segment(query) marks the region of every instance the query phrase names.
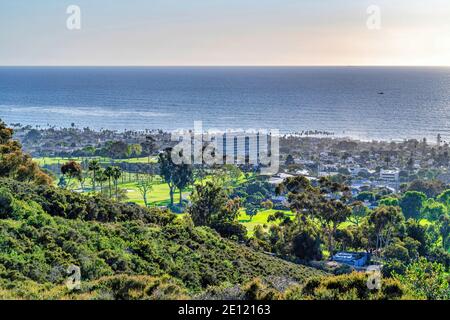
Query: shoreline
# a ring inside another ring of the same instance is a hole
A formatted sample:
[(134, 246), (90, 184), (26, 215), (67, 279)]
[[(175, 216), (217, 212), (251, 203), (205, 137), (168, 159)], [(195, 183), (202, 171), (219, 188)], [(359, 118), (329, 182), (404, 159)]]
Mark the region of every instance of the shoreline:
[[(322, 139), (343, 140), (367, 143), (401, 143), (412, 140), (422, 141), (426, 139), (427, 143), (431, 145), (437, 145), (437, 136), (443, 134), (438, 132), (432, 141), (425, 137), (384, 138), (377, 138), (363, 137), (349, 134), (337, 134), (334, 132), (325, 130), (309, 129), (307, 130), (302, 130), (279, 132), (279, 137), (288, 138), (294, 138), (303, 139), (307, 138), (314, 139)], [(7, 123), (15, 129), (24, 130), (29, 130), (33, 129), (46, 131), (51, 130), (61, 131), (73, 129), (81, 132), (86, 129), (89, 129), (92, 133), (100, 134), (103, 132), (111, 132), (120, 135), (130, 133), (145, 135), (159, 133), (164, 134), (171, 134), (179, 132), (188, 132), (193, 131), (193, 128), (189, 129), (179, 129), (167, 130), (159, 128), (129, 129), (96, 128), (84, 127), (75, 123), (75, 126), (59, 126), (46, 124), (46, 126), (18, 123)], [(209, 128), (203, 130), (204, 133), (217, 134), (225, 134), (227, 131), (245, 133), (258, 132), (266, 132), (271, 130), (263, 129), (258, 129), (250, 128), (246, 129), (240, 128), (231, 128), (226, 130)], [(448, 141), (443, 141), (441, 142), (445, 143)]]

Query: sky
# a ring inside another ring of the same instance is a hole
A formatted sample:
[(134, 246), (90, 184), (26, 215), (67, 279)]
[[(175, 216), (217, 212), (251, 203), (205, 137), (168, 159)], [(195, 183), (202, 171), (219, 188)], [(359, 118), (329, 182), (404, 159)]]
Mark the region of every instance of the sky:
[[(0, 65), (102, 65), (195, 66), (288, 65), (429, 65), (450, 66), (450, 0), (340, 0), (132, 0), (122, 1), (100, 0), (0, 0)], [(71, 4), (80, 7), (80, 29), (70, 30), (66, 26), (69, 15), (66, 11)], [(379, 8), (379, 15), (367, 11), (370, 6)], [(379, 21), (379, 28), (373, 28), (373, 21)]]

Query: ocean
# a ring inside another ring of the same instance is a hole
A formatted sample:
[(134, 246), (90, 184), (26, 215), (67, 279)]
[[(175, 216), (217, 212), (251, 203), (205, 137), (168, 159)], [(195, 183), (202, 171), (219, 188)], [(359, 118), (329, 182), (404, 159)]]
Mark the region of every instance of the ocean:
[(413, 138), (434, 141), (439, 133), (448, 142), (450, 138), (450, 68), (400, 67), (0, 67), (0, 118), (8, 124), (15, 123), (27, 124), (44, 128), (48, 126), (67, 127), (73, 123), (81, 128), (124, 130), (162, 129), (167, 131), (193, 128), (195, 121), (203, 121), (203, 127), (216, 130), (235, 129), (277, 129), (284, 133), (296, 133), (309, 130), (327, 131), (337, 136), (345, 136), (366, 140), (399, 140)]

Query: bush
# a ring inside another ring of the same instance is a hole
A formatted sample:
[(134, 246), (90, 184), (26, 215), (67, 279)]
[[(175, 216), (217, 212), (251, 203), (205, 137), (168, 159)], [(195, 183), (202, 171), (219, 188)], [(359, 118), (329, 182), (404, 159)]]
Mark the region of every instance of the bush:
[(246, 239), (247, 231), (246, 227), (241, 224), (237, 222), (219, 222), (212, 225), (212, 228), (216, 230), (220, 235), (226, 238), (230, 238), (234, 239), (238, 241), (245, 241)]
[(10, 191), (5, 188), (0, 188), (0, 218), (6, 218), (10, 216), (13, 210), (13, 205), (14, 199)]
[[(372, 290), (367, 286), (368, 274), (354, 272), (350, 274), (322, 278), (309, 280), (303, 288), (301, 294), (306, 299), (339, 300), (352, 300), (361, 299), (366, 300), (379, 299), (383, 300), (388, 299), (401, 299), (406, 293), (405, 289), (398, 280), (390, 279), (382, 279), (381, 287), (380, 291), (376, 289)], [(297, 296), (291, 292), (291, 296)]]
[[(137, 220), (163, 225), (169, 223), (174, 220), (176, 216), (168, 211), (164, 211), (157, 208), (145, 208), (135, 204), (117, 202), (101, 195), (89, 196), (53, 187), (45, 186), (35, 186), (28, 184), (19, 182), (9, 179), (0, 179), (0, 202), (2, 193), (8, 198), (8, 194), (14, 194), (16, 199), (25, 201), (26, 202), (33, 201), (42, 206), (43, 210), (52, 216), (58, 216), (70, 219), (82, 219), (88, 221), (96, 221), (107, 222)], [(3, 199), (8, 202), (7, 198)]]

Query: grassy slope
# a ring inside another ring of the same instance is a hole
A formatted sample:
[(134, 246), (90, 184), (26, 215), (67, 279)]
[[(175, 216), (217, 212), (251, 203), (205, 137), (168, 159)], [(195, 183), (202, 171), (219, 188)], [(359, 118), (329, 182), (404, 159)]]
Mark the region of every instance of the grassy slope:
[(45, 298), (54, 288), (59, 288), (57, 299), (62, 297), (68, 293), (63, 284), (67, 276), (64, 272), (69, 264), (80, 265), (83, 281), (89, 283), (101, 279), (122, 274), (155, 277), (167, 276), (181, 285), (189, 295), (199, 292), (210, 285), (235, 284), (242, 283), (256, 277), (278, 277), (300, 282), (322, 273), (314, 269), (290, 263), (252, 250), (245, 246), (223, 239), (215, 232), (207, 228), (194, 227), (183, 219), (178, 219), (166, 225), (150, 225), (139, 221), (115, 223), (90, 222), (53, 217), (39, 211), (24, 220), (0, 219), (0, 297), (29, 298)]

